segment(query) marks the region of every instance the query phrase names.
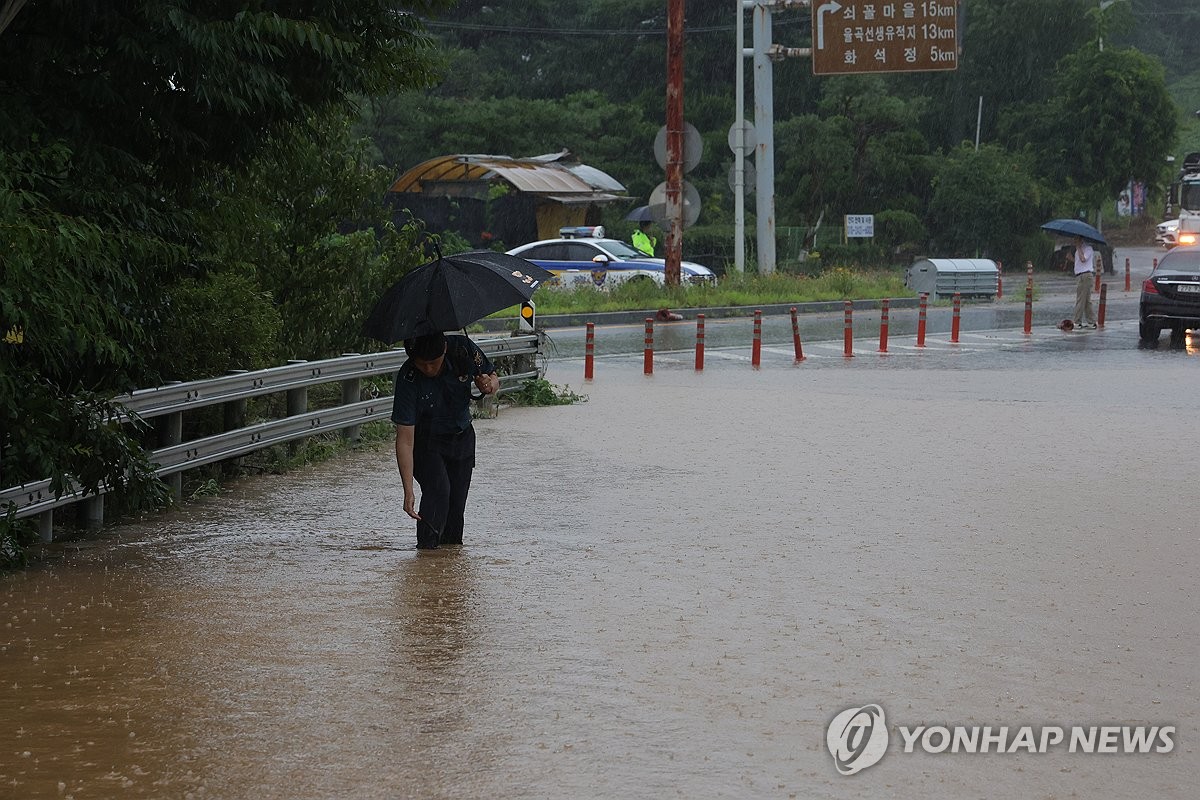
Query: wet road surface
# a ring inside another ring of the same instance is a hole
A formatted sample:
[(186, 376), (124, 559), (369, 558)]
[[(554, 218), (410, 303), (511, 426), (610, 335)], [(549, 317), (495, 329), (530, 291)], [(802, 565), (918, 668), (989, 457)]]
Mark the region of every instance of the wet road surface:
[[(813, 346), (811, 359), (794, 366), (785, 346), (751, 370), (746, 349), (714, 352), (701, 375), (684, 353), (642, 376), (640, 354), (608, 357), (584, 386), (578, 359), (552, 361), (548, 378), (588, 394), (588, 402), (567, 407), (507, 410), (479, 423), (479, 458), (465, 547), (417, 553), (387, 447), (284, 476), (250, 479), (221, 494), (81, 542), (57, 544), (39, 567), (0, 580), (0, 797), (439, 798), (911, 798), (1194, 797), (1198, 769), (1200, 601), (1194, 585), (1200, 554), (1193, 495), (1200, 342), (1139, 350), (1131, 320), (1090, 333), (972, 331), (970, 342), (844, 360), (839, 341)], [(897, 733), (883, 761), (852, 777), (837, 774), (824, 739), (835, 714), (866, 703), (881, 703), (892, 726), (1176, 724), (1176, 748), (1168, 754), (904, 754)]]

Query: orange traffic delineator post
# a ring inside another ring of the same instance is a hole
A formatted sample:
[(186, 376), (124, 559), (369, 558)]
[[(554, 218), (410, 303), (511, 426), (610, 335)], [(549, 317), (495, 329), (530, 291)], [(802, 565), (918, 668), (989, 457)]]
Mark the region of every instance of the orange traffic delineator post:
[(1156, 271), (1158, 266), (1158, 259), (1156, 256), (1153, 260), (1152, 265), (1152, 272)]
[(1131, 282), (1130, 259), (1128, 256), (1125, 260), (1125, 280), (1124, 291), (1127, 292), (1131, 291)]
[(644, 375), (651, 375), (653, 371), (653, 318), (647, 317), (645, 321), (644, 360)]
[(997, 276), (996, 299), (1002, 299), (1003, 297), (1002, 261), (997, 261)]
[(761, 364), (761, 350), (762, 310), (755, 310), (754, 315), (753, 331), (752, 354), (752, 366), (757, 369)]
[(846, 300), (844, 303), (844, 356), (848, 358), (853, 357), (853, 325), (852, 316), (853, 310), (852, 301)]
[(889, 311), (889, 306), (890, 300), (885, 298), (881, 302), (881, 320), (880, 335), (879, 352), (886, 353), (888, 345)]
[(953, 294), (953, 313), (952, 317), (951, 342), (957, 344), (959, 339), (961, 308), (961, 295), (957, 292)]
[[(1093, 271), (1094, 277), (1094, 282), (1093, 291), (1099, 292), (1101, 285), (1101, 269), (1094, 267)], [(1100, 266), (1102, 267), (1102, 263)]]
[[(1028, 335), (1032, 333), (1032, 315), (1033, 289), (1032, 278), (1027, 283), (1026, 290), (1025, 307), (1023, 333)], [(1030, 270), (1033, 268), (1030, 264)]]
[(1107, 294), (1107, 283), (1101, 285), (1100, 292), (1097, 319), (1097, 327), (1102, 329), (1105, 325)]
[(796, 307), (791, 307), (790, 311), (791, 317), (793, 339), (795, 359), (796, 363), (803, 361), (804, 358), (798, 323), (798, 311)]
[(594, 323), (588, 322), (586, 325), (585, 350), (585, 360), (584, 379), (588, 381), (592, 381), (594, 374)]
[(704, 368), (705, 326), (705, 316), (702, 312), (697, 315), (697, 324), (695, 354), (695, 367), (696, 371), (702, 371)]
[(921, 348), (925, 348), (925, 341), (927, 318), (927, 311), (928, 293), (921, 293), (919, 303), (919, 311), (917, 331), (916, 347)]

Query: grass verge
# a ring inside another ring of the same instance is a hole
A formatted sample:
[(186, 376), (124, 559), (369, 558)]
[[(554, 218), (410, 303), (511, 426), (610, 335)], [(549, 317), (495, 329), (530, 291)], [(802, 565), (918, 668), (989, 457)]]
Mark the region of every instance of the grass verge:
[[(914, 296), (904, 285), (902, 273), (891, 271), (858, 272), (838, 267), (815, 276), (778, 273), (767, 275), (729, 273), (715, 285), (662, 287), (646, 282), (628, 282), (605, 292), (588, 287), (569, 290), (542, 288), (533, 295), (539, 314), (559, 314), (667, 308), (673, 309), (794, 303), (851, 299), (874, 299)], [(514, 307), (491, 315), (495, 317), (513, 317), (518, 309)]]

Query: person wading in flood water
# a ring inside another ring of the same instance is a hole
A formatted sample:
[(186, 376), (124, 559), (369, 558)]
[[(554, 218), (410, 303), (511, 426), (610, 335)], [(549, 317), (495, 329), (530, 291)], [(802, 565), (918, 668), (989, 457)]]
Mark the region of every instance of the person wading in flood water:
[[(405, 514), (417, 521), (417, 549), (435, 549), (441, 544), (462, 544), (465, 507), (475, 461), (475, 438), (469, 406), (471, 382), (484, 394), (496, 393), (500, 384), (493, 365), (480, 348), (464, 336), (447, 337), (439, 332), (404, 340), (404, 346), (409, 358), (396, 375), (392, 421), (396, 426), (396, 458), (403, 486)], [(413, 479), (420, 485), (422, 495), (418, 513)]]

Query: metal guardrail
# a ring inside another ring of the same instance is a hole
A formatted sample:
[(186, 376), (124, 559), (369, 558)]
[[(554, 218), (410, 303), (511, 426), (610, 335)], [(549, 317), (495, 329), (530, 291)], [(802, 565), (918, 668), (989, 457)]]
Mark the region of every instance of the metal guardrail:
[[(359, 401), (361, 379), (397, 371), (407, 358), (401, 349), (372, 354), (348, 354), (339, 358), (316, 361), (297, 361), (278, 367), (135, 391), (113, 399), (123, 410), (119, 421), (130, 422), (135, 414), (143, 419), (171, 415), (166, 424), (168, 441), (148, 455), (158, 477), (172, 479), (172, 488), (179, 494), (179, 479), (183, 471), (238, 457), (272, 446), (324, 433), (352, 430), (355, 439), (359, 425), (391, 417), (391, 395)], [(250, 398), (282, 392), (289, 393), (288, 417), (234, 428), (225, 432), (185, 442), (181, 439), (182, 413), (214, 405), (243, 403)], [(0, 490), (0, 508), (13, 503), (18, 518), (43, 514), (43, 538), (48, 540), (52, 521), (46, 512), (83, 500), (98, 500), (102, 498), (71, 487), (57, 495), (48, 479)], [(536, 333), (508, 338), (481, 339), (475, 342), (492, 361), (502, 357), (515, 357), (515, 371), (501, 376), (499, 395), (519, 391), (526, 381), (541, 377), (536, 365), (542, 342)], [(307, 405), (307, 387), (337, 382), (342, 384), (345, 401), (340, 405), (316, 411), (299, 410), (298, 405)]]

